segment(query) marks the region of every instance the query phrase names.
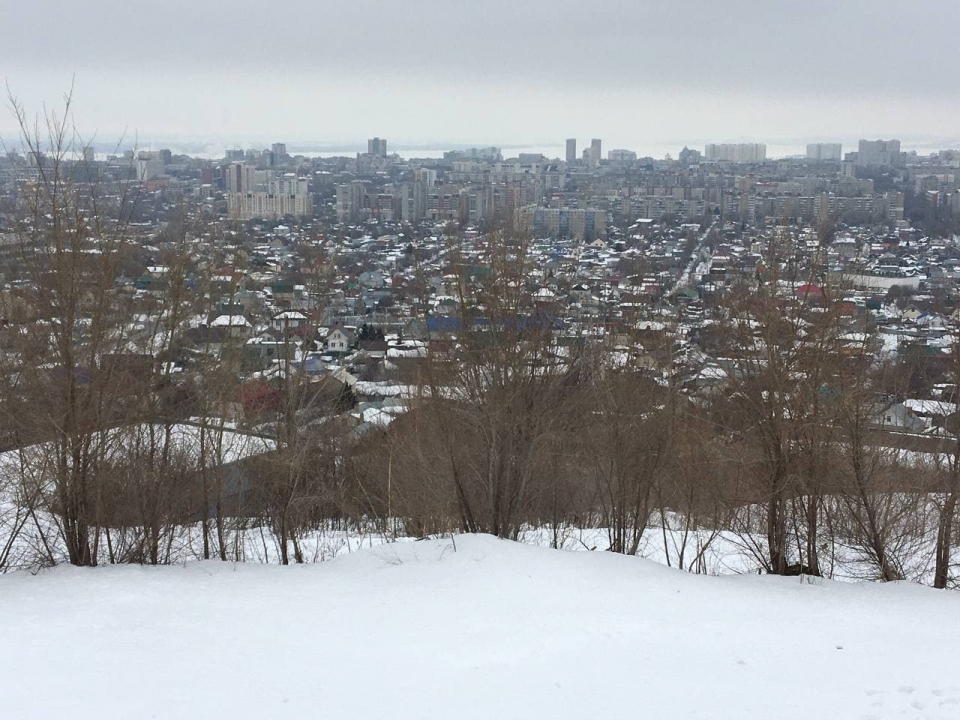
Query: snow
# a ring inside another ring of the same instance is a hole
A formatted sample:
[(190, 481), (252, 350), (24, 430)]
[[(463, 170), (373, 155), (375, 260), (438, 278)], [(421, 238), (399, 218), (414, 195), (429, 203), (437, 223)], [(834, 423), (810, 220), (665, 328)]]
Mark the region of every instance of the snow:
[(251, 323), (242, 315), (221, 315), (217, 317), (210, 323), (211, 327), (252, 327)]
[(121, 566), (81, 569), (65, 567), (0, 576), (0, 693), (6, 718), (232, 717), (236, 720), (297, 717), (484, 718), (622, 718), (720, 719), (899, 718), (950, 719), (960, 716), (960, 682), (954, 658), (960, 637), (960, 596), (911, 585), (850, 584), (752, 575), (721, 578), (688, 574), (643, 560), (604, 553), (574, 553), (515, 544), (485, 536), (460, 536), (455, 539), (397, 543), (350, 554), (322, 564), (291, 567), (207, 562), (154, 568)]
[[(276, 445), (272, 439), (234, 430), (233, 424), (225, 423), (222, 429), (218, 429), (218, 420), (212, 418), (205, 427), (201, 418), (194, 418), (191, 423), (179, 423), (169, 426), (169, 452), (175, 458), (198, 464), (202, 460), (207, 467), (218, 463), (227, 464), (272, 451)], [(127, 457), (138, 452), (145, 454), (164, 445), (166, 425), (142, 423), (106, 430), (94, 436), (94, 442), (105, 448), (105, 459), (110, 460), (116, 457)], [(6, 478), (16, 478), (24, 462), (32, 469), (48, 470), (42, 458), (53, 458), (56, 448), (53, 443), (42, 443), (0, 453), (0, 472)], [(206, 449), (201, 441), (205, 432)], [(220, 448), (219, 455), (216, 450), (218, 443)]]
[(378, 407), (371, 407), (369, 406), (361, 410), (351, 413), (363, 423), (369, 423), (378, 427), (387, 427), (394, 418), (396, 413), (392, 413)]
[(919, 414), (946, 417), (956, 412), (957, 408), (956, 404), (942, 401), (927, 400), (919, 399), (907, 399), (902, 403), (905, 407), (914, 412)]
[(393, 347), (389, 347), (387, 351), (387, 357), (395, 359), (398, 358), (425, 358), (429, 355), (427, 349), (423, 347), (403, 348)]
[(366, 396), (385, 397), (415, 397), (417, 394), (417, 387), (412, 385), (406, 385), (386, 382), (356, 381), (353, 386), (353, 390), (356, 394)]

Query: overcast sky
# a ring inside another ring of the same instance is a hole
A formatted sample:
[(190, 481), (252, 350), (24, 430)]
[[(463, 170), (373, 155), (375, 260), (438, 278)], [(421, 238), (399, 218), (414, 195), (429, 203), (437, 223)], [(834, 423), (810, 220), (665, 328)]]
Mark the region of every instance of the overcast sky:
[[(86, 134), (108, 139), (125, 130), (145, 146), (158, 139), (203, 138), (228, 144), (272, 141), (334, 143), (386, 136), (393, 146), (405, 143), (561, 144), (565, 137), (604, 138), (604, 150), (620, 146), (642, 151), (674, 143), (743, 140), (783, 143), (863, 137), (897, 137), (925, 144), (960, 144), (960, 90), (955, 55), (960, 18), (959, 0), (667, 0), (652, 2), (641, 0), (285, 0), (276, 3), (239, 0), (168, 0), (146, 3), (129, 0), (0, 0), (4, 38), (0, 45), (0, 70), (14, 94), (32, 110), (56, 104), (75, 74), (75, 122)], [(2, 114), (0, 133), (13, 130), (9, 113)]]

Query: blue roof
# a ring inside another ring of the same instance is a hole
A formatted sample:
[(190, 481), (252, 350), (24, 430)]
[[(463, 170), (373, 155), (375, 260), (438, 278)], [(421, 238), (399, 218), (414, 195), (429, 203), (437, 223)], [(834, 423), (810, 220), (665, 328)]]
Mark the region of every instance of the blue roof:
[[(520, 331), (532, 327), (537, 327), (555, 329), (563, 329), (567, 326), (558, 318), (549, 315), (545, 313), (535, 315), (504, 318), (495, 324), (488, 318), (480, 317), (472, 319), (472, 324), (474, 328), (486, 327), (494, 324), (503, 327), (514, 327)], [(430, 316), (426, 321), (428, 331), (434, 333), (451, 333), (459, 331), (462, 326), (461, 318), (453, 316)]]

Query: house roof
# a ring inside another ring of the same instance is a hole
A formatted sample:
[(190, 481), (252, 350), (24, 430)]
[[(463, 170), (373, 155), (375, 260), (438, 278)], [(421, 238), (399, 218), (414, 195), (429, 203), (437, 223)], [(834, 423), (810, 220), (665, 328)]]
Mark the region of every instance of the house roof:
[(956, 412), (957, 408), (956, 404), (947, 402), (939, 401), (916, 399), (907, 399), (902, 402), (905, 407), (918, 414), (946, 417)]
[(251, 323), (242, 315), (220, 315), (213, 320), (210, 324), (211, 327), (252, 327)]

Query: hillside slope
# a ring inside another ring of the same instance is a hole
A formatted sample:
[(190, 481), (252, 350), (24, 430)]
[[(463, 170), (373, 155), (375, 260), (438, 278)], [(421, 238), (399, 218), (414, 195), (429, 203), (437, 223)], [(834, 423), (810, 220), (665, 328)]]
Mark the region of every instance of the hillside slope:
[(808, 582), (797, 578), (693, 576), (646, 561), (600, 553), (571, 553), (519, 545), (481, 535), (448, 540), (387, 545), (317, 565), (294, 567), (202, 563), (172, 567), (56, 568), (34, 576), (24, 572), (0, 577), (0, 716), (22, 718), (70, 717), (75, 719), (228, 717), (236, 719), (348, 717), (433, 718), (658, 718), (685, 719), (960, 718), (960, 595), (911, 586)]

